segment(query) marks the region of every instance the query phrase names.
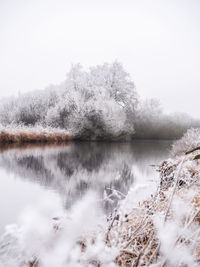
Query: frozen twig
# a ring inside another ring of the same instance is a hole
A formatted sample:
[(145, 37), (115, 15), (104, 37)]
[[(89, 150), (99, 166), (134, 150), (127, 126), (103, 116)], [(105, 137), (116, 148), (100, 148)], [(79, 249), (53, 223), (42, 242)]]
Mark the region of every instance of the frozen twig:
[(185, 155), (187, 155), (194, 152), (198, 150), (200, 150), (200, 146), (197, 147), (186, 152)]

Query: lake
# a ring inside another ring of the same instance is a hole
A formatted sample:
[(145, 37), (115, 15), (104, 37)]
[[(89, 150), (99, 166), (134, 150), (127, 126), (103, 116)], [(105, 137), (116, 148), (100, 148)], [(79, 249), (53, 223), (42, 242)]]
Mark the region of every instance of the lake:
[[(88, 142), (71, 143), (64, 145), (35, 146), (30, 145), (22, 147), (4, 147), (0, 149), (0, 233), (2, 234), (7, 224), (17, 223), (21, 215), (26, 210), (44, 201), (53, 202), (56, 197), (60, 199), (63, 207), (67, 210), (75, 203), (81, 200), (84, 195), (90, 190), (95, 191), (100, 200), (112, 194), (109, 200), (102, 202), (103, 209), (106, 214), (110, 212), (117, 203), (119, 196), (125, 195), (134, 183), (143, 183), (158, 184), (158, 173), (155, 166), (168, 157), (171, 143), (171, 141), (135, 141), (124, 143)], [(113, 194), (113, 192), (118, 192), (118, 194)]]

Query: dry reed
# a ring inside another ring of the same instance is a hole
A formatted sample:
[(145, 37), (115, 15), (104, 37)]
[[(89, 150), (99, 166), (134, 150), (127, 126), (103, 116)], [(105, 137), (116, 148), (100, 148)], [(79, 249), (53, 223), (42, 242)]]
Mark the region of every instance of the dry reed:
[(0, 145), (12, 144), (16, 144), (35, 143), (63, 143), (68, 141), (72, 138), (71, 137), (68, 133), (60, 132), (48, 133), (44, 132), (38, 133), (40, 132), (25, 132), (21, 131), (17, 132), (11, 132), (3, 130), (3, 131), (0, 132)]

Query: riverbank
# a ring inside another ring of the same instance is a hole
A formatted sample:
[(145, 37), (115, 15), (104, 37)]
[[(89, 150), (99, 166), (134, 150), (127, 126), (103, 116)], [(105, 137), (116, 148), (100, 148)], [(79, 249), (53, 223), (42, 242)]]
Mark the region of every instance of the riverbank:
[(77, 136), (73, 136), (64, 130), (52, 129), (50, 131), (45, 129), (39, 130), (39, 131), (32, 128), (24, 128), (26, 129), (6, 130), (0, 130), (0, 146), (5, 145), (15, 145), (39, 144), (59, 144), (74, 140), (74, 141), (89, 142), (114, 142), (147, 141), (170, 141), (173, 139), (142, 139), (128, 138), (109, 136), (104, 137), (100, 138), (89, 138)]
[[(160, 175), (160, 184), (156, 192), (146, 199), (138, 203), (135, 207), (131, 209), (130, 204), (131, 198), (136, 197), (135, 190), (129, 193), (124, 203), (118, 211), (117, 218), (109, 231), (110, 243), (115, 244), (119, 248), (120, 252), (116, 259), (116, 263), (120, 266), (155, 266), (189, 266), (199, 266), (200, 262), (200, 233), (199, 229), (200, 223), (200, 161), (192, 153), (167, 160), (162, 163), (159, 169)], [(142, 187), (139, 192), (142, 194)]]
[(28, 128), (23, 127), (25, 128), (9, 129), (4, 129), (0, 130), (0, 145), (15, 144), (21, 145), (26, 144), (37, 143), (42, 144), (63, 143), (67, 142), (72, 139), (71, 135), (63, 130), (51, 129), (40, 129)]

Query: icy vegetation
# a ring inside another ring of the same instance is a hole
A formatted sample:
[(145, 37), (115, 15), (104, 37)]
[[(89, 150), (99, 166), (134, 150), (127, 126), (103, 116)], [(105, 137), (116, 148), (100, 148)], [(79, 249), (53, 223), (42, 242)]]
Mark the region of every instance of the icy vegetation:
[(162, 109), (157, 101), (153, 99), (142, 101), (139, 98), (134, 84), (129, 75), (117, 61), (111, 64), (105, 64), (90, 68), (88, 71), (83, 70), (79, 64), (72, 66), (71, 70), (68, 72), (66, 80), (61, 84), (56, 86), (50, 86), (44, 90), (40, 90), (25, 94), (21, 94), (17, 97), (1, 100), (0, 113), (0, 120), (1, 128), (6, 129), (8, 126), (13, 128), (26, 126), (31, 127), (41, 127), (45, 132), (48, 127), (56, 129), (58, 128), (63, 129), (70, 133), (73, 137), (86, 140), (92, 140), (101, 139), (114, 140), (135, 138), (164, 139), (176, 138), (181, 136), (188, 128), (200, 125), (200, 122), (194, 120), (184, 114), (178, 114), (166, 115), (162, 113)]
[(172, 154), (173, 156), (177, 156), (182, 154), (187, 151), (189, 151), (196, 148), (200, 146), (200, 128), (192, 129), (194, 128), (190, 129), (189, 129), (180, 140), (177, 140), (177, 141), (173, 143), (172, 150)]
[[(103, 233), (106, 229), (106, 222), (104, 218), (98, 214), (99, 209), (95, 194), (89, 193), (78, 206), (76, 204), (67, 214), (60, 208), (60, 204), (56, 198), (53, 204), (43, 203), (40, 207), (40, 211), (34, 210), (27, 212), (22, 218), (22, 226), (20, 227), (13, 225), (8, 226), (2, 239), (3, 243), (0, 248), (0, 266), (3, 267), (26, 267), (30, 266), (59, 267), (69, 266), (68, 267), (96, 266), (100, 263), (106, 267), (115, 267), (114, 260), (117, 254), (117, 250), (105, 245), (103, 237)], [(56, 213), (60, 217), (55, 217)]]
[[(200, 222), (200, 147), (195, 147), (199, 140), (199, 130), (190, 130), (180, 141), (175, 143), (177, 148), (179, 143), (182, 150), (178, 155), (162, 162), (158, 168), (160, 178), (157, 184), (147, 180), (142, 184), (137, 180), (124, 197), (118, 190), (112, 192), (120, 199), (118, 205), (107, 218), (102, 214), (99, 206), (100, 202), (110, 198), (108, 194), (102, 199), (90, 192), (78, 203), (73, 206), (67, 213), (63, 211), (59, 203), (55, 200), (53, 205), (47, 202), (43, 204), (39, 211), (28, 211), (22, 218), (21, 226), (8, 226), (1, 240), (0, 247), (0, 263), (6, 267), (14, 266), (19, 267), (35, 266), (42, 267), (56, 266), (60, 267), (71, 266), (78, 266), (82, 267), (91, 266), (121, 266), (125, 267), (132, 266), (164, 266), (168, 267), (183, 266), (197, 267), (200, 263), (200, 232), (199, 228)], [(185, 141), (187, 145), (183, 147)]]

